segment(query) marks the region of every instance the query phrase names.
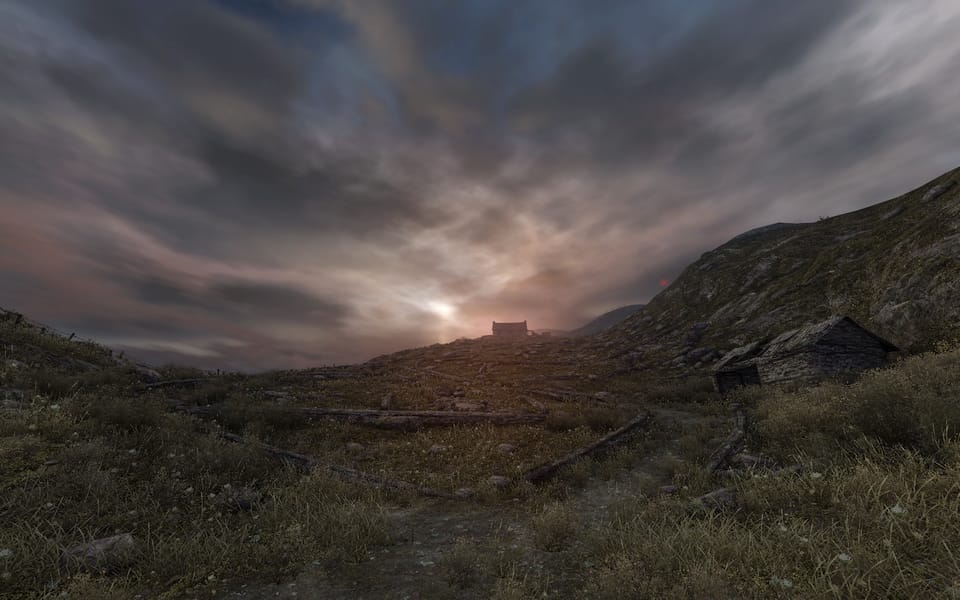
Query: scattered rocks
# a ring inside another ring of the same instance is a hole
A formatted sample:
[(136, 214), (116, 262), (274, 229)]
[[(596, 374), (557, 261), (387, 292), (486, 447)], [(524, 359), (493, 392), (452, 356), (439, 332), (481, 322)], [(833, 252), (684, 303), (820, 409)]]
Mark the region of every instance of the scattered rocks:
[(512, 453), (516, 451), (518, 447), (516, 445), (507, 443), (502, 443), (497, 446), (498, 451), (502, 453), (508, 454)]
[(506, 477), (497, 475), (492, 475), (487, 481), (494, 487), (499, 489), (503, 489), (509, 486), (510, 482), (510, 479)]
[(74, 546), (67, 549), (61, 554), (61, 563), (67, 570), (82, 570), (94, 573), (107, 572), (115, 572), (136, 562), (139, 551), (138, 544), (131, 534), (125, 533)]
[(738, 504), (734, 488), (720, 488), (697, 498), (692, 501), (692, 507), (714, 511), (719, 511), (734, 510), (738, 508)]

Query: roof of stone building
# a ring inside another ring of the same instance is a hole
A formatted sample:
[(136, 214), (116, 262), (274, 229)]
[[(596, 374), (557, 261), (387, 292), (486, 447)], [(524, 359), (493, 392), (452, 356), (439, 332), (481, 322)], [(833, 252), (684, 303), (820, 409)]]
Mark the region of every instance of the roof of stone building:
[(832, 329), (841, 323), (848, 322), (859, 328), (872, 338), (887, 351), (894, 351), (899, 350), (895, 345), (864, 328), (848, 317), (839, 315), (835, 315), (825, 320), (781, 333), (765, 344), (756, 342), (735, 348), (722, 357), (714, 366), (714, 371), (737, 369), (750, 366), (756, 363), (758, 358), (787, 354), (813, 346)]

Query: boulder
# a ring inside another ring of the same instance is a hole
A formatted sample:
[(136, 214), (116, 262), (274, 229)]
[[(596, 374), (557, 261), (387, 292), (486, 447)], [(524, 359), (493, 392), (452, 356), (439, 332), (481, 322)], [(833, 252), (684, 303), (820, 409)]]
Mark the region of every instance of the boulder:
[(133, 368), (138, 378), (145, 383), (156, 383), (162, 381), (163, 377), (159, 372), (144, 365), (136, 364)]

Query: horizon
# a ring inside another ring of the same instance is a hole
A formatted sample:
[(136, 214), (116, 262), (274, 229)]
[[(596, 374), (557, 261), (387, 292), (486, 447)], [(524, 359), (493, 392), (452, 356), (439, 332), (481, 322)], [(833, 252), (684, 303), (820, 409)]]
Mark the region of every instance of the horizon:
[(96, 1), (36, 3), (16, 0), (0, 8), (0, 76), (9, 92), (0, 102), (0, 306), (151, 364), (174, 363), (230, 371), (258, 371), (360, 362), (389, 352), (489, 334), (490, 322), (527, 321), (533, 330), (572, 330), (621, 305), (646, 304), (699, 255), (750, 229), (777, 222), (813, 222), (892, 199), (960, 165), (960, 85), (950, 68), (960, 61), (960, 4), (940, 0), (905, 8), (892, 1), (689, 2), (683, 10), (664, 0), (605, 5), (574, 0), (523, 3), (470, 1), (440, 8), (425, 2), (339, 2), (334, 0)]

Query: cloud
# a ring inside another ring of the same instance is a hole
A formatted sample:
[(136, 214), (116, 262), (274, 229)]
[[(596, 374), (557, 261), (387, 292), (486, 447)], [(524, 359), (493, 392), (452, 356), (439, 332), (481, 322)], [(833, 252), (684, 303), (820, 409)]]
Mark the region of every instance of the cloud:
[[(699, 254), (750, 228), (776, 221), (812, 220), (885, 200), (960, 163), (957, 103), (960, 8), (948, 0), (931, 0), (907, 9), (894, 0), (688, 2), (553, 0), (440, 3), (330, 0), (33, 2), (13, 0), (0, 11), (0, 191), (0, 303), (88, 336), (98, 336), (151, 361), (179, 360), (210, 367), (255, 369), (358, 360), (400, 348), (486, 333), (491, 320), (528, 320), (534, 328), (572, 328), (615, 306), (647, 301)], [(455, 308), (451, 318), (430, 310), (439, 303)]]

